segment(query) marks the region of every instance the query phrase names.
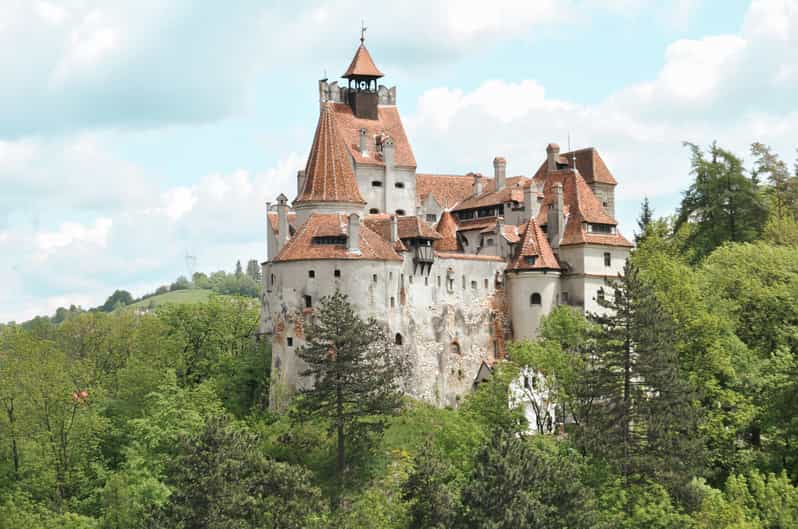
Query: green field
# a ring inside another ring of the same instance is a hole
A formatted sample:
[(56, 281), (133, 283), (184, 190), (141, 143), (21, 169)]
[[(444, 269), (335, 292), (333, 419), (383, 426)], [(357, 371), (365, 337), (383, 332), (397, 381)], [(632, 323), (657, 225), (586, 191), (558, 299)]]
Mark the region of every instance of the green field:
[(127, 309), (144, 309), (149, 307), (153, 307), (169, 303), (183, 304), (201, 302), (206, 301), (213, 292), (208, 289), (189, 289), (187, 290), (180, 290), (157, 295), (142, 300), (125, 307)]

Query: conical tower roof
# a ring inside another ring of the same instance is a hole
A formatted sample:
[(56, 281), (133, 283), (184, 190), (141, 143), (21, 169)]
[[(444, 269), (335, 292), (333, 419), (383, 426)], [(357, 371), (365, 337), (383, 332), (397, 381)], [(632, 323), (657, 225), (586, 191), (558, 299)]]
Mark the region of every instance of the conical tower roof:
[(321, 202), (333, 202), (362, 204), (366, 203), (359, 191), (355, 177), (352, 162), (343, 140), (338, 130), (329, 104), (324, 104), (322, 109), (305, 171), (304, 187), (294, 203)]
[(436, 227), (436, 231), (441, 235), (441, 239), (434, 241), (433, 246), (436, 251), (455, 252), (460, 250), (457, 235), (458, 226), (456, 221), (449, 211), (444, 211), (441, 216)]
[(356, 52), (348, 68), (342, 77), (344, 78), (365, 77), (379, 78), (385, 76), (376, 66), (361, 38), (361, 43)]

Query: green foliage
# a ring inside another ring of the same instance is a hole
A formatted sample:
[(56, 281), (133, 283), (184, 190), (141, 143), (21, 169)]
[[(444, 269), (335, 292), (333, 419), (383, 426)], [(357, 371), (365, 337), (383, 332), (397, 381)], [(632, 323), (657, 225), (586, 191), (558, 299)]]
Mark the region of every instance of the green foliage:
[(725, 242), (742, 242), (755, 240), (761, 233), (767, 218), (767, 211), (756, 180), (745, 176), (742, 161), (732, 153), (713, 143), (709, 150), (709, 159), (697, 145), (687, 143), (692, 155), (692, 170), (695, 180), (683, 197), (675, 227), (676, 231), (687, 226), (686, 248), (697, 262)]
[(389, 342), (375, 320), (364, 321), (359, 317), (345, 295), (337, 292), (321, 300), (316, 317), (306, 330), (306, 344), (296, 352), (308, 367), (300, 375), (315, 381), (314, 387), (301, 390), (297, 405), (297, 418), (304, 419), (318, 417), (328, 421), (330, 430), (337, 437), (336, 468), (340, 491), (343, 487), (347, 444), (364, 442), (370, 434), (381, 433), (386, 423), (385, 416), (394, 414), (402, 408), (400, 385), (403, 368), (402, 359), (394, 351), (392, 355)]
[(99, 310), (105, 312), (110, 312), (122, 306), (128, 305), (132, 303), (133, 299), (132, 295), (127, 290), (116, 290), (106, 301), (103, 305), (99, 307)]

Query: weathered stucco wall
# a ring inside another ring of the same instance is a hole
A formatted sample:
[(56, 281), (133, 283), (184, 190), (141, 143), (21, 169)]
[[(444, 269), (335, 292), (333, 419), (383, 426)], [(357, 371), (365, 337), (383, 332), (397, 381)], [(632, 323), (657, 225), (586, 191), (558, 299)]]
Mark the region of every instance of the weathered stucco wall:
[[(508, 295), (510, 302), (510, 311), (512, 316), (513, 336), (515, 340), (533, 339), (537, 334), (541, 316), (550, 313), (559, 302), (560, 273), (551, 271), (520, 271), (508, 273)], [(540, 295), (540, 304), (531, 304), (533, 294)]]

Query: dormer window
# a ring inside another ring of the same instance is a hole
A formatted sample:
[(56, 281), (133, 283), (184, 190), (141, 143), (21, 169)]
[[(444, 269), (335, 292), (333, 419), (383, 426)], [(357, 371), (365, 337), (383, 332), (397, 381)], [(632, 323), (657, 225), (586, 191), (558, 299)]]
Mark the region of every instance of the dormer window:
[(613, 234), (615, 231), (615, 227), (609, 224), (589, 223), (587, 224), (589, 234), (590, 233), (605, 234)]
[(347, 241), (346, 240), (346, 236), (342, 235), (340, 236), (325, 236), (313, 237), (312, 242), (319, 245), (345, 245)]
[(526, 264), (533, 265), (536, 263), (537, 256), (526, 256), (525, 259)]

